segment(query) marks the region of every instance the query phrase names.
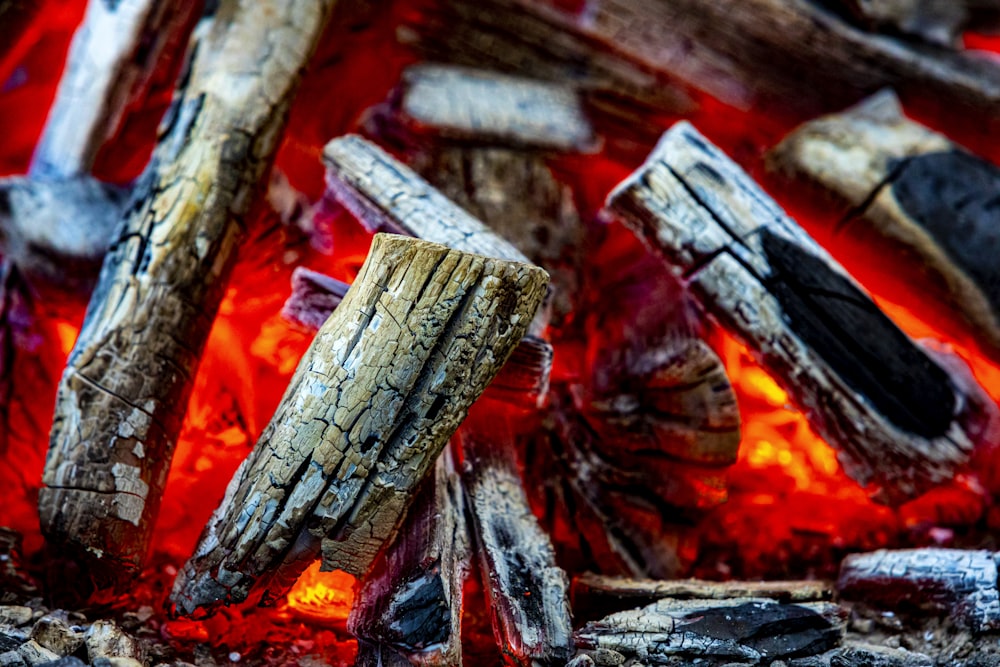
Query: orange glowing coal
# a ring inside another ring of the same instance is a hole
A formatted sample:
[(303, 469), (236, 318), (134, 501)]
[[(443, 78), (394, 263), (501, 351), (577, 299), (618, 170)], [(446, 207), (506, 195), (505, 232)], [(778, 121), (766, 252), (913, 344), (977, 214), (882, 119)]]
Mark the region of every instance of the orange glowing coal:
[(354, 602), (356, 579), (351, 575), (341, 571), (324, 572), (320, 571), (320, 563), (316, 562), (304, 572), (288, 594), (286, 603), (289, 611), (302, 619), (314, 621), (329, 625), (344, 625)]

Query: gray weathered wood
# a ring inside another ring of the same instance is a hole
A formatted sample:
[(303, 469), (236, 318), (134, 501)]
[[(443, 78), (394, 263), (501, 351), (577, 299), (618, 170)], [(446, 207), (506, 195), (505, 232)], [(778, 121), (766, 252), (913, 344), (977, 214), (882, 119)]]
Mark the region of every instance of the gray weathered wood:
[(192, 556), (178, 577), (172, 599), (184, 614), (246, 599), (259, 579), (272, 599), (302, 571), (322, 546), (324, 567), (365, 575), (383, 544), (393, 536), (417, 488), (470, 406), (497, 372), (524, 333), (545, 292), (545, 272), (533, 266), (458, 252), (436, 244), (390, 235), (377, 235), (360, 275), (306, 352), (275, 414), (252, 453), (236, 473)]
[(363, 642), (389, 646), (407, 656), (413, 664), (444, 667), (462, 665), (461, 624), (464, 581), (470, 570), (471, 547), (465, 518), (464, 501), (459, 477), (453, 466), (450, 451), (446, 449), (438, 460), (434, 474), (425, 480), (396, 538), (379, 559), (358, 594), (348, 622), (348, 630)]
[(267, 3), (224, 0), (190, 47), (192, 58), (151, 162), (136, 189), (117, 238), (108, 253), (84, 323), (61, 382), (39, 504), (42, 528), (54, 550), (87, 559), (100, 584), (120, 583), (128, 572), (137, 569), (145, 554), (199, 358), (221, 298), (246, 221), (262, 190), (300, 75), (323, 30), (334, 0), (302, 0)]
[(948, 46), (959, 45), (962, 33), (967, 30), (996, 29), (1000, 12), (1000, 3), (995, 0), (838, 0), (838, 4), (849, 11), (867, 28), (911, 35), (932, 43)]
[(685, 122), (668, 131), (643, 166), (611, 193), (606, 210), (622, 220), (678, 273), (710, 314), (746, 344), (757, 360), (782, 384), (819, 434), (838, 449), (847, 474), (863, 485), (875, 483), (883, 500), (896, 503), (949, 479), (969, 458), (990, 425), (994, 409), (978, 387), (938, 364), (894, 325), (847, 274), (734, 163)]
[(842, 563), (837, 589), (843, 599), (857, 601), (876, 608), (897, 612), (924, 612), (946, 614), (959, 624), (977, 632), (1000, 630), (1000, 593), (998, 589), (997, 554), (989, 551), (930, 548), (886, 550), (848, 556)]
[(784, 604), (767, 599), (738, 598), (729, 600), (661, 600), (642, 608), (617, 613), (587, 624), (574, 634), (580, 651), (589, 652), (612, 650), (627, 659), (649, 665), (677, 664), (678, 659), (701, 659), (716, 663), (731, 662), (765, 664), (788, 657), (800, 657), (819, 654), (839, 646), (845, 625), (843, 613), (837, 605), (823, 602)]
[(583, 151), (596, 149), (594, 133), (577, 92), (572, 87), (547, 81), (507, 75), (480, 69), (426, 63), (409, 67), (402, 75), (402, 81), (393, 95), (388, 113), (408, 133), (464, 142), (559, 151)]
[(846, 111), (809, 122), (788, 136), (768, 154), (769, 167), (791, 187), (806, 192), (826, 210), (815, 217), (836, 235), (846, 235), (854, 243), (870, 247), (875, 254), (899, 258), (886, 267), (884, 280), (899, 284), (900, 304), (926, 316), (956, 338), (965, 337), (970, 330), (986, 352), (1000, 360), (1000, 270), (995, 259), (1000, 253), (1000, 208), (994, 196), (1000, 184), (1000, 169), (962, 150), (942, 135), (906, 118), (895, 95), (887, 90)]
[(504, 415), (488, 416), (480, 414), (466, 422), (458, 432), (464, 456), (463, 479), (469, 511), (477, 538), (477, 552), (498, 646), (508, 661), (516, 665), (563, 664), (572, 656), (573, 646), (567, 575), (556, 564), (552, 544), (532, 513), (516, 464), (510, 425)]

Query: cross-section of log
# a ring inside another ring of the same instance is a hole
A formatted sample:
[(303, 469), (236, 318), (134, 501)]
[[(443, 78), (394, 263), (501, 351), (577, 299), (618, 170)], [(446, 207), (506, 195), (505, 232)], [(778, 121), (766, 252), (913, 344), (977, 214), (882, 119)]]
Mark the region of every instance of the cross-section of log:
[(943, 136), (906, 118), (895, 95), (887, 90), (846, 111), (809, 122), (784, 139), (768, 156), (769, 167), (795, 187), (827, 206), (832, 198), (837, 216), (821, 216), (837, 235), (846, 235), (852, 245), (881, 256), (901, 258), (879, 274), (898, 286), (899, 301), (917, 312), (945, 309), (949, 317), (927, 316), (956, 338), (971, 329), (984, 350), (1000, 360), (1000, 270), (995, 259), (1000, 253), (1000, 202), (995, 198), (1000, 185), (1000, 168), (964, 151)]
[(428, 666), (456, 666), (462, 664), (461, 641), (461, 625), (463, 585), (470, 568), (470, 546), (461, 485), (447, 448), (438, 460), (435, 473), (425, 480), (395, 540), (382, 554), (358, 594), (348, 622), (348, 629), (363, 642), (389, 646), (407, 656), (412, 663)]
[(136, 188), (120, 234), (107, 256), (82, 329), (60, 385), (39, 507), (43, 532), (56, 552), (74, 551), (92, 561), (92, 573), (103, 583), (120, 582), (144, 557), (201, 351), (223, 293), (243, 229), (272, 160), (300, 74), (322, 33), (334, 0), (302, 0), (264, 3), (230, 1), (220, 4), (210, 26), (191, 45), (192, 57), (150, 165)]
[(985, 551), (932, 548), (901, 550), (885, 550), (848, 556), (842, 564), (837, 587), (842, 598), (857, 601), (876, 608), (900, 612), (917, 612), (946, 614), (962, 625), (976, 632), (994, 631), (1000, 628), (1000, 593), (998, 589), (997, 554)]
[(389, 113), (407, 132), (455, 140), (564, 151), (595, 149), (593, 131), (577, 92), (570, 87), (547, 81), (510, 76), (484, 70), (436, 64), (420, 64), (407, 68), (390, 104)]
[(564, 664), (572, 655), (573, 647), (567, 576), (555, 563), (555, 554), (548, 536), (540, 527), (532, 512), (516, 466), (511, 424), (504, 421), (510, 417), (478, 414), (471, 417), (458, 433), (464, 456), (463, 479), (470, 513), (477, 537), (477, 547), (484, 586), (491, 609), (494, 631), (500, 649), (512, 664), (527, 666), (534, 664)]
[(768, 599), (739, 598), (730, 600), (661, 600), (646, 607), (617, 613), (587, 624), (575, 633), (576, 644), (582, 652), (613, 651), (624, 659), (651, 665), (677, 664), (678, 660), (704, 659), (714, 665), (729, 662), (769, 664), (773, 661), (819, 654), (839, 646), (844, 629), (843, 613), (837, 605), (826, 603), (781, 604)]
[(848, 275), (733, 162), (687, 123), (679, 123), (666, 133), (644, 165), (609, 195), (606, 211), (617, 216), (679, 273), (706, 310), (747, 345), (756, 358), (785, 388), (819, 435), (839, 449), (847, 474), (863, 485), (875, 482), (885, 502), (900, 501), (948, 479), (966, 462), (991, 424), (993, 409), (978, 387), (945, 370), (895, 326)]
[(255, 582), (283, 569), (285, 561), (310, 563), (295, 551), (301, 534), (322, 541), (324, 567), (364, 576), (384, 543), (392, 537), (417, 488), (469, 408), (503, 364), (524, 333), (545, 292), (546, 276), (538, 267), (459, 252), (431, 243), (390, 235), (377, 235), (359, 276), (305, 353), (282, 401), (250, 457), (241, 466), (176, 583), (172, 600), (185, 613), (246, 599)]

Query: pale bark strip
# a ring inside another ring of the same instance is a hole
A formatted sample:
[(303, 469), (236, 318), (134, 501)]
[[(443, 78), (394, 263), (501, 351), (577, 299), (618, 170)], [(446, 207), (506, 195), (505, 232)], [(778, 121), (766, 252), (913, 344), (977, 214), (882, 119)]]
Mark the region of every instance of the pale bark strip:
[(510, 76), (484, 70), (436, 64), (420, 64), (407, 68), (391, 103), (390, 114), (409, 132), (471, 143), (563, 151), (581, 151), (596, 149), (594, 133), (578, 95), (571, 87), (534, 79)]
[(502, 415), (488, 419), (481, 414), (465, 423), (459, 433), (464, 459), (463, 478), (468, 507), (477, 538), (477, 551), (495, 634), (501, 652), (514, 664), (527, 666), (534, 664), (562, 664), (572, 656), (573, 642), (567, 575), (556, 565), (554, 550), (548, 535), (542, 530), (531, 510), (516, 464), (509, 418)]
[(152, 161), (135, 192), (119, 236), (108, 253), (82, 329), (61, 383), (39, 505), (43, 530), (52, 546), (80, 551), (108, 566), (102, 569), (109, 580), (120, 582), (125, 571), (136, 568), (145, 554), (200, 354), (224, 290), (245, 222), (263, 187), (300, 75), (316, 45), (333, 5), (333, 0), (254, 2), (223, 1), (211, 22), (191, 45), (192, 62), (177, 94)]
[(460, 480), (447, 448), (439, 458), (434, 473), (426, 479), (395, 539), (379, 559), (359, 592), (348, 622), (348, 630), (363, 642), (389, 646), (407, 656), (412, 663), (427, 666), (457, 666), (462, 664), (461, 629), (463, 586), (470, 569), (471, 548)]
[(389, 235), (376, 235), (367, 261), (339, 307), (323, 326), (300, 363), (282, 401), (250, 457), (242, 465), (205, 530), (196, 551), (177, 579), (172, 599), (183, 613), (246, 599), (257, 580), (270, 578), (268, 595), (276, 595), (273, 573), (283, 572), (282, 583), (294, 581), (283, 564), (308, 565), (309, 538), (322, 541), (324, 567), (364, 576), (384, 543), (392, 538), (417, 488), (474, 401), (486, 387), (521, 338), (544, 294), (547, 277), (538, 267), (457, 252), (435, 244)]
[(127, 105), (145, 96), (156, 68), (171, 68), (170, 63), (181, 53), (178, 48), (201, 5), (199, 1), (112, 0), (89, 0), (83, 22), (75, 35), (68, 55), (67, 64), (31, 165), (31, 176), (45, 179), (62, 179), (88, 174), (100, 147), (117, 133)]
[(900, 303), (919, 313), (936, 307), (950, 314), (933, 320), (958, 339), (971, 331), (985, 351), (1000, 360), (1000, 271), (995, 260), (1000, 253), (1000, 207), (995, 196), (1000, 184), (1000, 168), (968, 153), (944, 136), (906, 118), (895, 95), (887, 90), (850, 109), (808, 122), (787, 137), (768, 154), (768, 167), (792, 188), (821, 201), (827, 215), (817, 217), (828, 224), (833, 234), (849, 236), (851, 244), (869, 244), (879, 252), (899, 259), (885, 275), (886, 280), (900, 283)]
[(995, 409), (976, 386), (966, 386), (903, 334), (844, 271), (733, 162), (686, 123), (679, 123), (666, 133), (645, 164), (609, 196), (606, 209), (620, 219), (682, 276), (705, 308), (748, 346), (756, 358), (785, 388), (819, 434), (839, 450), (847, 473), (861, 484), (876, 482), (884, 500), (898, 502), (951, 478), (987, 434)]
[(587, 624), (574, 634), (581, 652), (612, 651), (630, 660), (649, 665), (677, 664), (678, 659), (704, 659), (711, 664), (729, 662), (765, 664), (784, 658), (817, 655), (839, 646), (845, 627), (843, 611), (835, 604), (820, 602), (781, 604), (773, 600), (754, 598), (737, 598), (728, 600), (661, 600), (645, 607), (616, 613)]
[(885, 550), (848, 556), (842, 563), (837, 589), (842, 598), (898, 613), (919, 611), (932, 614), (946, 614), (959, 624), (976, 632), (986, 632), (1000, 629), (1000, 593), (998, 589), (998, 554), (986, 551), (933, 548), (901, 550)]

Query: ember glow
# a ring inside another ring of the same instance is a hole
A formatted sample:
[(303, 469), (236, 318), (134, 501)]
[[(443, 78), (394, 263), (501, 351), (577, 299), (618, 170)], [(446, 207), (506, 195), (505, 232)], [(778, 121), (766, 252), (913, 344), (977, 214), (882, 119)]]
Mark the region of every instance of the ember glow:
[[(166, 578), (189, 554), (232, 475), (266, 425), (312, 335), (280, 317), (294, 267), (306, 266), (350, 282), (367, 253), (370, 238), (351, 217), (323, 198), (322, 146), (330, 138), (356, 129), (365, 109), (385, 99), (402, 69), (416, 57), (394, 41), (393, 22), (407, 9), (398, 7), (329, 37), (305, 81), (275, 167), (288, 179), (287, 192), (304, 194), (307, 210), (268, 212), (252, 227), (201, 361), (157, 525), (151, 568), (142, 578), (143, 602), (165, 610)], [(743, 424), (739, 460), (728, 471), (728, 501), (707, 512), (684, 539), (696, 543), (689, 574), (708, 578), (830, 576), (845, 552), (891, 546), (934, 544), (972, 545), (1000, 521), (992, 496), (1000, 491), (1000, 459), (995, 456), (981, 468), (896, 509), (881, 506), (843, 473), (834, 450), (817, 437), (786, 394), (735, 339), (710, 329), (710, 339), (723, 361), (738, 398)], [(26, 305), (1, 353), (14, 359), (7, 375), (13, 379), (2, 426), (0, 469), (0, 522), (25, 534), (27, 551), (37, 557), (41, 549), (36, 504), (56, 385), (81, 324), (85, 303), (49, 303), (44, 293)], [(50, 0), (10, 47), (0, 47), (0, 175), (23, 173), (50, 104), (69, 40), (85, 2)], [(227, 610), (224, 621), (167, 621), (162, 626), (165, 638), (243, 648), (268, 636), (248, 629), (255, 623), (278, 623), (282, 640), (321, 643), (345, 662), (354, 657), (341, 636), (357, 582), (344, 572), (322, 573), (312, 566), (277, 610)], [(757, 176), (761, 152), (791, 128), (783, 121), (730, 108), (706, 98), (693, 116), (703, 131)], [(939, 323), (918, 317), (899, 305), (873, 269), (860, 279), (888, 315), (914, 339), (929, 339), (940, 353), (960, 359), (994, 400), (1000, 401), (1000, 367), (969, 343), (949, 337)], [(552, 163), (559, 176), (574, 187), (582, 214), (594, 220), (606, 193), (635, 166), (605, 155), (559, 158)], [(100, 160), (102, 174), (135, 174), (148, 150), (155, 113), (148, 109), (121, 132), (147, 141), (135, 152), (123, 141)], [(570, 380), (584, 376), (582, 342), (570, 339), (556, 344), (554, 379)], [(597, 257), (641, 251), (620, 227), (599, 227), (606, 244)], [(1000, 50), (996, 38), (973, 38), (970, 47)], [(850, 267), (850, 246), (829, 248)], [(821, 238), (820, 226), (800, 217), (801, 224)], [(135, 600), (119, 601), (119, 607), (128, 608)], [(162, 110), (162, 98), (150, 104)]]

